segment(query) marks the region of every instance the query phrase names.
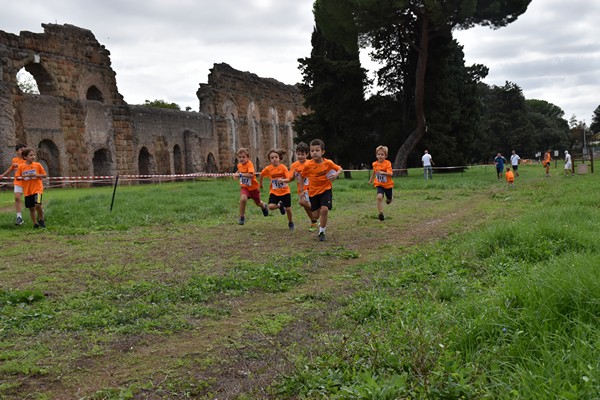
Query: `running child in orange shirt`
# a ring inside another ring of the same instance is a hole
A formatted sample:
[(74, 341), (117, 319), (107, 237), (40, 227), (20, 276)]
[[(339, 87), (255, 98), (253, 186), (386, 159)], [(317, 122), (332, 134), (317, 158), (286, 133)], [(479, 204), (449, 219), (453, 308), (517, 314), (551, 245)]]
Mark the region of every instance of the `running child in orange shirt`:
[[(25, 222), (22, 217), (22, 204), (23, 190), (22, 181), (15, 179), (13, 181), (16, 216), (15, 225), (21, 225)], [(19, 165), (25, 162), (25, 160), (22, 155), (22, 150), (28, 147), (20, 143), (15, 146), (16, 156), (12, 158), (11, 165), (0, 177), (4, 178), (7, 175), (13, 171), (16, 171)]]
[(46, 177), (46, 172), (41, 164), (35, 161), (35, 151), (31, 148), (24, 148), (22, 152), (25, 162), (19, 165), (15, 174), (15, 179), (22, 181), (25, 207), (29, 209), (31, 219), (32, 219), (34, 228), (45, 228), (44, 210), (42, 206), (43, 184), (42, 179)]
[(386, 196), (386, 204), (390, 204), (393, 199), (393, 191), (394, 183), (392, 179), (393, 174), (392, 165), (390, 161), (386, 159), (388, 155), (388, 147), (379, 145), (376, 149), (376, 155), (377, 161), (372, 163), (373, 171), (371, 178), (370, 176), (369, 184), (373, 184), (377, 191), (377, 206), (379, 213), (378, 217), (380, 221), (384, 221), (385, 217), (383, 213), (383, 197)]
[(341, 167), (330, 160), (323, 157), (325, 153), (325, 146), (323, 141), (319, 139), (315, 139), (310, 142), (310, 148), (311, 160), (306, 161), (304, 168), (301, 172), (301, 177), (309, 179), (308, 188), (311, 209), (319, 219), (319, 232), (318, 237), (321, 242), (326, 240), (325, 232), (328, 220), (328, 213), (332, 206), (332, 181), (336, 179), (342, 171)]
[(238, 223), (240, 225), (244, 225), (245, 221), (245, 212), (248, 199), (252, 199), (256, 205), (260, 207), (265, 217), (268, 216), (268, 209), (266, 204), (260, 200), (260, 195), (259, 184), (255, 175), (254, 165), (249, 159), (249, 150), (245, 148), (241, 148), (237, 151), (237, 155), (239, 162), (237, 166), (237, 171), (234, 176), (239, 179), (240, 187), (240, 215)]
[(507, 183), (509, 188), (514, 188), (514, 179), (515, 179), (513, 171), (508, 167), (507, 166), (505, 175)]
[(289, 180), (289, 172), (286, 166), (281, 163), (281, 159), (285, 154), (285, 150), (271, 149), (268, 153), (268, 158), (271, 164), (267, 166), (261, 171), (260, 176), (259, 185), (262, 190), (263, 186), (263, 178), (268, 177), (270, 180), (270, 191), (268, 207), (271, 211), (279, 208), (281, 215), (287, 214), (289, 230), (294, 230), (294, 225), (292, 217), (291, 200), (291, 192), (287, 183)]
[(315, 216), (311, 208), (308, 192), (308, 178), (302, 178), (301, 173), (304, 168), (310, 149), (306, 143), (301, 142), (296, 145), (296, 156), (297, 160), (290, 166), (290, 177), (288, 182), (296, 179), (297, 185), (297, 190), (299, 197), (299, 204), (305, 211), (311, 222), (309, 229), (310, 233), (316, 230), (318, 220)]

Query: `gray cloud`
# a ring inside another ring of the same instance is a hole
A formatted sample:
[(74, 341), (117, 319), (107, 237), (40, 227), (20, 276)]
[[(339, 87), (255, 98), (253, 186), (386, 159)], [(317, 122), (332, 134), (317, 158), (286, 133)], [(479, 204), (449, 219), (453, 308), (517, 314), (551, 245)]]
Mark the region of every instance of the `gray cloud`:
[(511, 25), (495, 30), (477, 27), (467, 31), (456, 32), (457, 39), (463, 45), (467, 63), (479, 63), (487, 65), (491, 69), (485, 83), (502, 86), (507, 80), (516, 83), (523, 89), (526, 98), (535, 98), (548, 101), (562, 108), (568, 120), (574, 113), (578, 120), (584, 120), (589, 124), (594, 110), (600, 103), (600, 44), (597, 26), (600, 19), (600, 3), (583, 0), (572, 0), (568, 2), (556, 0), (533, 0), (526, 13)]

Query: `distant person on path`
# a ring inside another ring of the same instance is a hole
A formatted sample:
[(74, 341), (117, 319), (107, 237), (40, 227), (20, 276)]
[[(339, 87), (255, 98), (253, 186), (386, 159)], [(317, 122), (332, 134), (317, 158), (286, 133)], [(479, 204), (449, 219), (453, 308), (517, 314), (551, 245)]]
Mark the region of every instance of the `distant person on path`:
[[(14, 189), (14, 193), (16, 216), (15, 225), (21, 225), (25, 222), (22, 217), (22, 208), (23, 186), (23, 182), (15, 178), (13, 182)], [(16, 171), (19, 165), (25, 162), (25, 160), (22, 155), (22, 150), (27, 147), (23, 144), (19, 143), (15, 147), (16, 154), (15, 155), (11, 162), (11, 166), (0, 176), (3, 178), (7, 175), (13, 171)]]
[(568, 177), (568, 175), (574, 176), (571, 156), (568, 151), (565, 151), (565, 162), (564, 167), (565, 173)]
[(266, 177), (270, 179), (270, 191), (268, 203), (269, 210), (273, 210), (278, 209), (282, 215), (287, 215), (289, 229), (294, 230), (295, 228), (292, 217), (291, 200), (291, 192), (288, 184), (289, 180), (289, 172), (286, 166), (280, 162), (285, 154), (285, 150), (271, 148), (267, 155), (270, 162), (260, 173), (259, 187), (262, 191), (263, 185), (263, 179)]
[(43, 178), (47, 177), (46, 172), (41, 164), (35, 161), (36, 156), (34, 148), (24, 148), (22, 152), (25, 162), (20, 164), (15, 174), (15, 178), (22, 181), (25, 207), (29, 209), (34, 228), (46, 228), (42, 203), (43, 187)]
[(301, 142), (296, 145), (296, 160), (290, 167), (290, 176), (289, 181), (296, 179), (297, 183), (297, 188), (299, 199), (299, 204), (305, 211), (311, 222), (309, 229), (310, 233), (316, 231), (318, 221), (311, 209), (311, 207), (308, 192), (308, 178), (303, 179), (300, 172), (304, 169), (310, 149), (306, 143)]
[(509, 188), (514, 188), (514, 181), (515, 177), (514, 176), (513, 171), (511, 171), (510, 167), (507, 167), (505, 177)]
[(332, 183), (339, 175), (343, 171), (341, 167), (330, 160), (323, 157), (325, 153), (325, 145), (323, 141), (319, 139), (315, 139), (310, 142), (310, 149), (311, 159), (305, 162), (305, 166), (301, 173), (302, 178), (308, 178), (309, 182), (308, 187), (309, 197), (311, 205), (311, 209), (319, 219), (319, 232), (318, 237), (319, 241), (326, 241), (326, 229), (328, 221), (328, 213), (332, 207)]
[(239, 179), (240, 189), (240, 215), (238, 223), (240, 225), (244, 225), (245, 221), (245, 212), (248, 199), (252, 199), (258, 207), (260, 207), (265, 217), (268, 217), (268, 209), (266, 204), (260, 200), (260, 195), (259, 184), (256, 179), (254, 167), (253, 163), (249, 159), (249, 150), (245, 148), (241, 148), (237, 151), (237, 155), (239, 162), (237, 166), (237, 171), (234, 176)]
[(516, 154), (515, 150), (512, 150), (512, 153), (510, 158), (512, 169), (513, 170), (516, 177), (519, 177), (518, 169), (519, 165), (521, 159), (519, 155)]
[(502, 174), (504, 170), (504, 167), (506, 163), (506, 159), (500, 154), (502, 153), (497, 153), (497, 155), (494, 159), (494, 163), (496, 167), (497, 175), (499, 182), (502, 178)]
[(550, 177), (550, 168), (552, 159), (551, 158), (551, 151), (552, 150), (548, 149), (544, 156), (543, 167), (544, 165), (546, 176), (545, 174), (546, 177)]
[(428, 150), (424, 150), (424, 154), (422, 157), (422, 162), (424, 170), (424, 178), (425, 180), (430, 179), (432, 179), (432, 165), (434, 165), (434, 162), (432, 161), (432, 157), (428, 152)]
[(378, 217), (380, 221), (384, 221), (385, 217), (383, 213), (383, 197), (386, 196), (386, 204), (390, 204), (393, 199), (393, 191), (394, 183), (392, 179), (393, 174), (392, 165), (390, 161), (386, 159), (388, 155), (388, 146), (378, 146), (376, 149), (376, 161), (372, 163), (373, 171), (371, 178), (370, 176), (369, 184), (373, 184), (377, 191), (377, 206), (379, 213)]

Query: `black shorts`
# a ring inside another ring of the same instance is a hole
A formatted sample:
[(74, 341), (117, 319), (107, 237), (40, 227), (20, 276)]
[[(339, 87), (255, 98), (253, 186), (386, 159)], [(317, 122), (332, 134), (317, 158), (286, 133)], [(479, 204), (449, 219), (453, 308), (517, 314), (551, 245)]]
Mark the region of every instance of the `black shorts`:
[(24, 201), (26, 209), (27, 208), (33, 208), (38, 204), (42, 205), (42, 195), (43, 194), (39, 193), (33, 195), (25, 196)]
[(514, 171), (517, 171), (518, 169), (518, 165), (513, 165), (512, 167)]
[(311, 205), (311, 211), (315, 211), (320, 209), (322, 207), (327, 207), (330, 211), (332, 208), (332, 190), (330, 189), (322, 193), (309, 198)]
[(279, 196), (272, 194), (269, 195), (269, 204), (277, 204), (281, 201), (283, 204), (285, 208), (287, 208), (291, 207), (291, 194), (290, 193), (280, 196)]
[(387, 199), (390, 200), (393, 198), (393, 188), (384, 188), (380, 186), (376, 186), (377, 194), (384, 194)]

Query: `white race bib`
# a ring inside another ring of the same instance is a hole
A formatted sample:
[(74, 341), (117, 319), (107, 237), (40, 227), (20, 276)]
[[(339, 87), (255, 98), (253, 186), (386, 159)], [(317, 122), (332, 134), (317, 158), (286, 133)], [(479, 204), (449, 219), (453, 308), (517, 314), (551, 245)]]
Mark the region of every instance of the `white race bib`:
[(376, 173), (376, 178), (378, 182), (382, 183), (386, 183), (387, 181), (387, 175), (379, 174), (381, 173)]
[(251, 186), (251, 178), (245, 177), (241, 176), (243, 177), (240, 177), (240, 184), (248, 186)]
[(271, 185), (273, 189), (280, 189), (284, 188), (288, 186), (287, 183), (283, 182), (279, 179), (277, 179), (271, 181)]

